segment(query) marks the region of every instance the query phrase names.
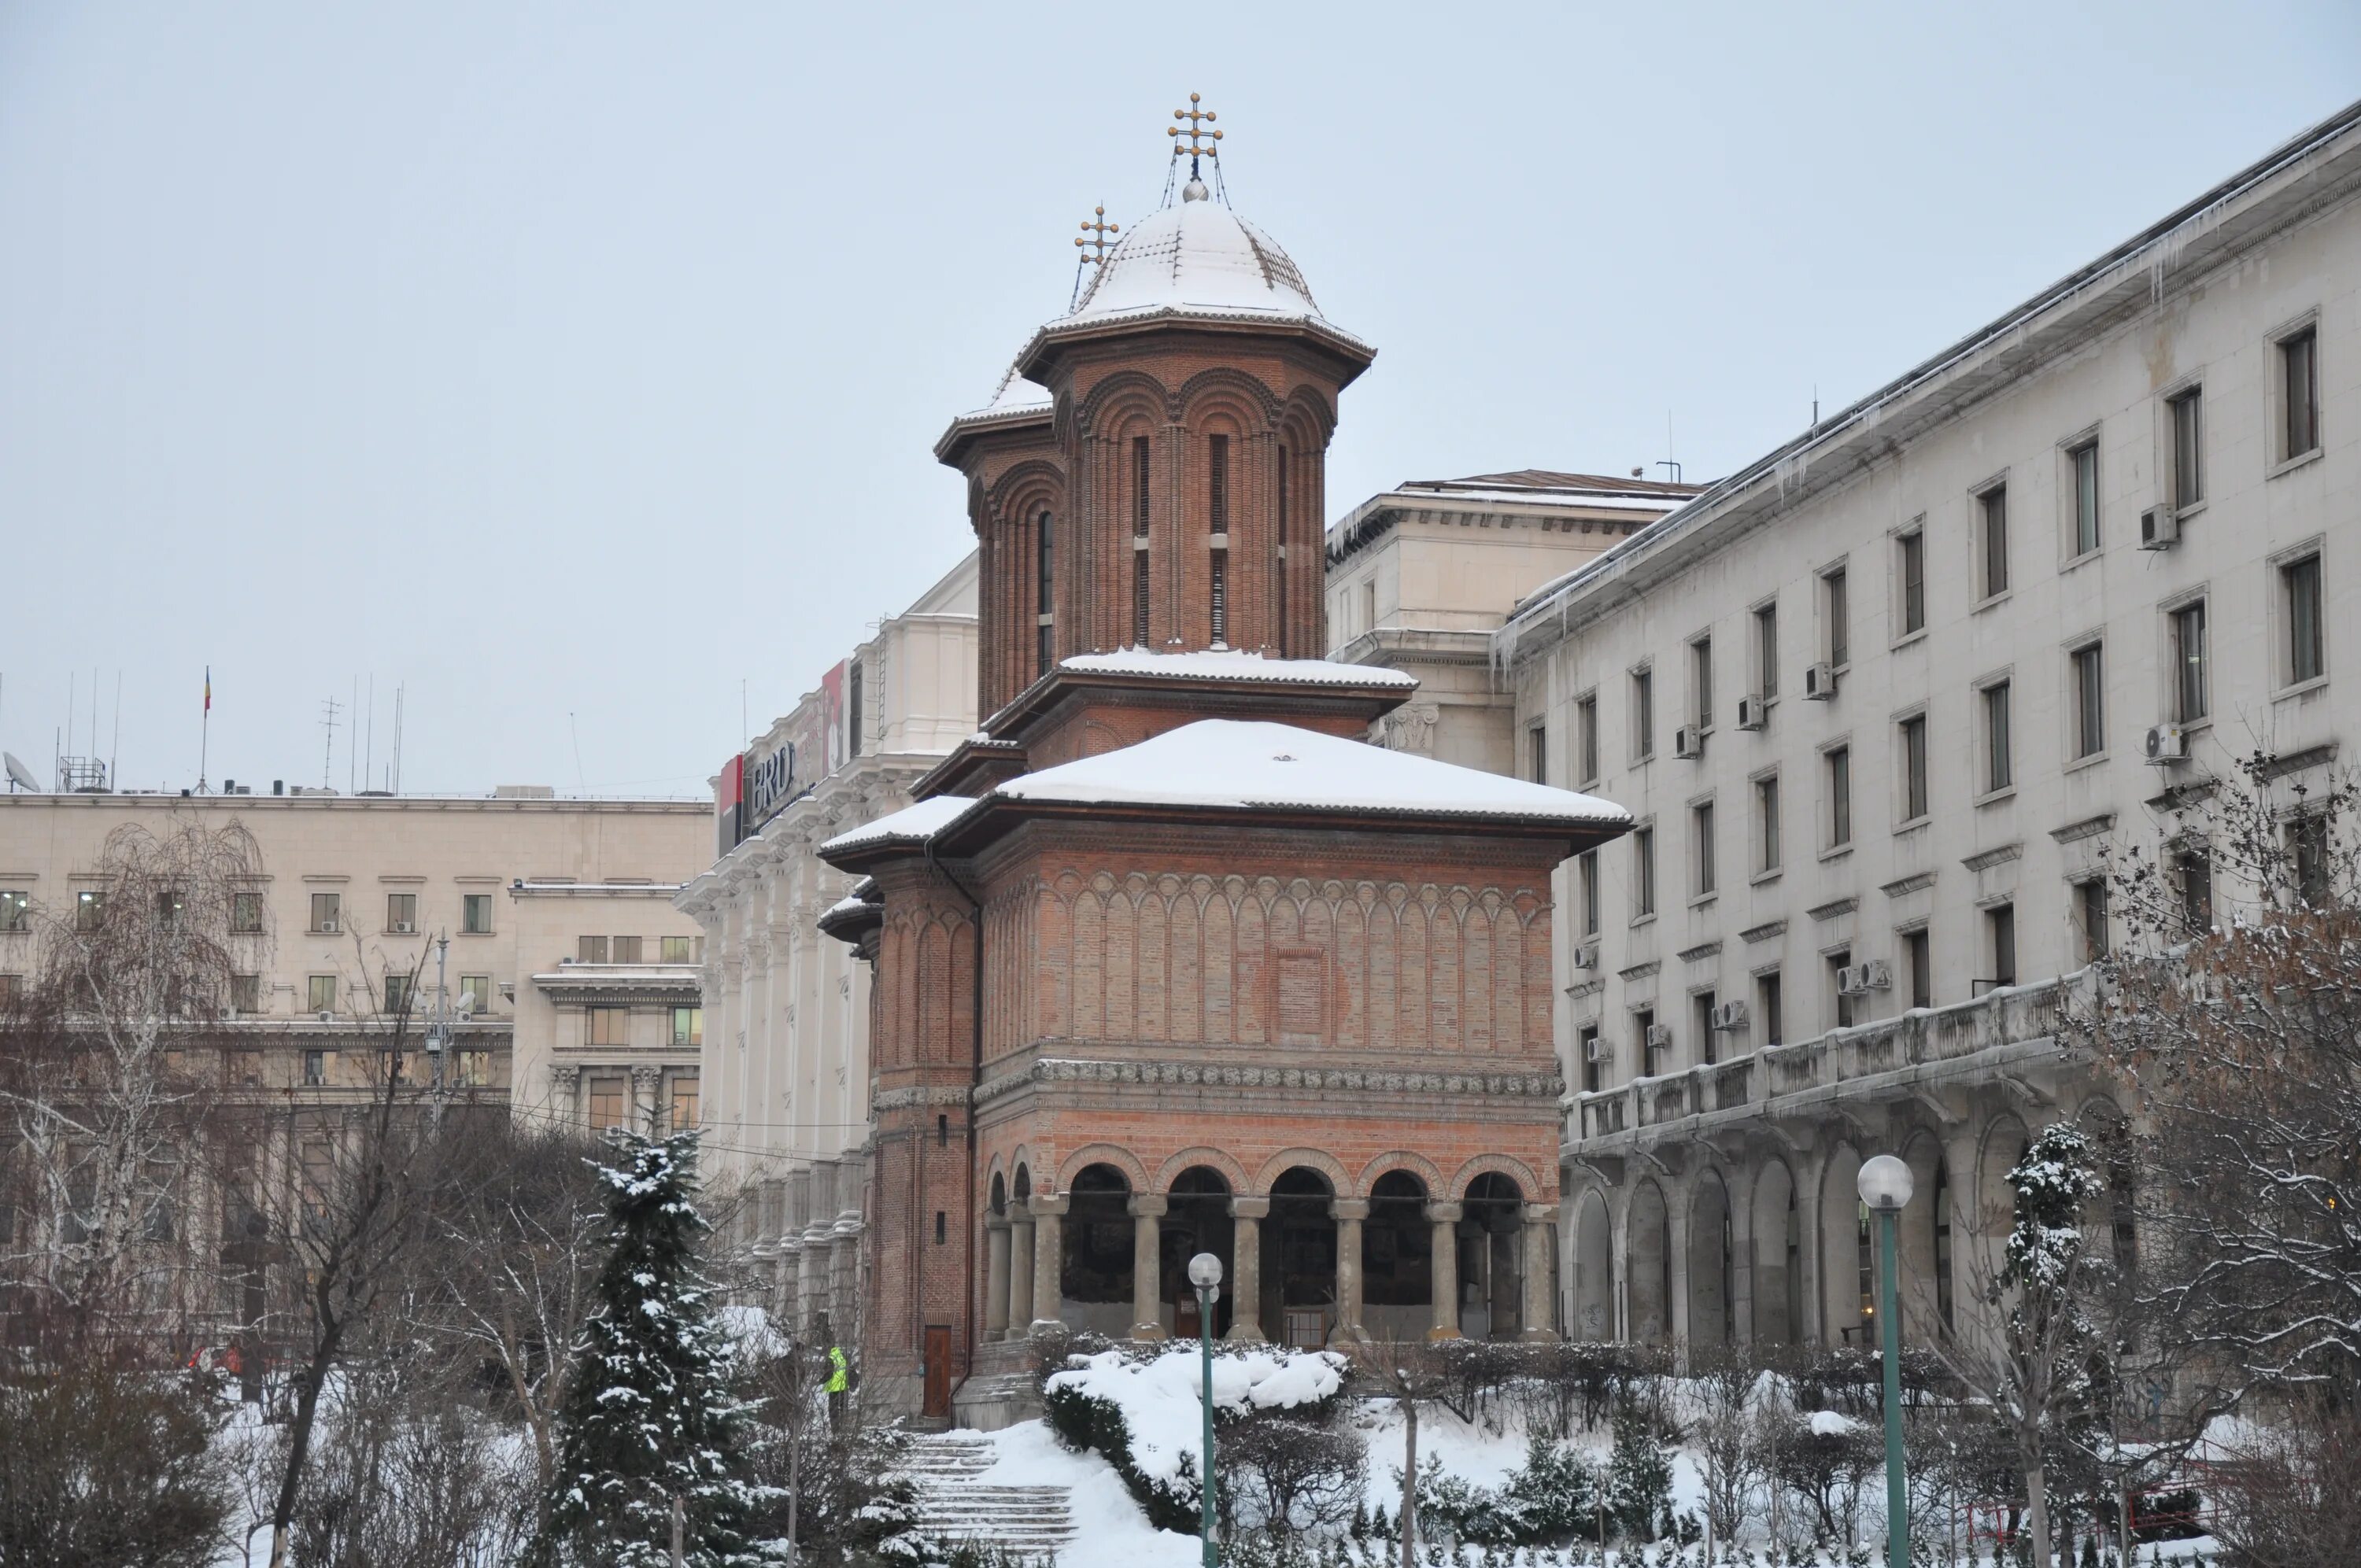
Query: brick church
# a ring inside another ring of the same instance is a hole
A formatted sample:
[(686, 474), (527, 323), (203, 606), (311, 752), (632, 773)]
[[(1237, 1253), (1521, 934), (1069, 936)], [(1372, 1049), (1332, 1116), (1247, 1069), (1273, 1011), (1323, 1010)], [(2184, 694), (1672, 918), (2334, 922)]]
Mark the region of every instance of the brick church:
[(979, 730), (921, 783), (917, 805), (828, 842), (822, 857), (863, 880), (821, 925), (872, 962), (873, 1138), (862, 1332), (864, 1372), (880, 1408), (994, 1423), (1032, 1331), (1060, 1324), (1147, 1340), (1199, 1332), (1185, 1260), (1211, 1250), (1225, 1266), (1213, 1331), (1230, 1340), (1348, 1345), (1368, 1338), (1554, 1335), (1561, 1074), (1553, 1042), (1552, 872), (1570, 855), (1627, 830), (1628, 816), (1600, 800), (1369, 746), (1364, 738), (1416, 685), (1399, 672), (1324, 662), (1323, 465), (1342, 392), (1371, 364), (1373, 349), (1324, 319), (1293, 261), (1203, 183), (1194, 158), (1178, 196), (1104, 249), (1073, 310), (1033, 333), (987, 407), (951, 422), (936, 455), (963, 474), (982, 560)]

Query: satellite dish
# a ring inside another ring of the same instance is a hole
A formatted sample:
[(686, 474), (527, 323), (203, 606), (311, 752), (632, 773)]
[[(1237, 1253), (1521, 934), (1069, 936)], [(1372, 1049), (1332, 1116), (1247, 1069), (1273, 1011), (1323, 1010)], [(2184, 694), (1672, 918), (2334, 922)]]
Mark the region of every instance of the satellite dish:
[(12, 787), (36, 793), (41, 790), (40, 784), (25, 763), (13, 753), (0, 752), (0, 762), (5, 762), (5, 771)]

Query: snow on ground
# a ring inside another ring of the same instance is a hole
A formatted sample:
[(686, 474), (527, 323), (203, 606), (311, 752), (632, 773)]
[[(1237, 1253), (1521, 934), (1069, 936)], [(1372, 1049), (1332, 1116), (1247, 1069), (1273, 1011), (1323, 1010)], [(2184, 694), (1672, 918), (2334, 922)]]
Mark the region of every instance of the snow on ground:
[(1076, 1533), (1072, 1546), (1062, 1555), (1066, 1568), (1119, 1563), (1126, 1568), (1194, 1568), (1202, 1561), (1199, 1539), (1154, 1529), (1111, 1465), (1096, 1453), (1077, 1454), (1066, 1450), (1045, 1420), (1036, 1420), (982, 1435), (998, 1453), (994, 1465), (973, 1479), (977, 1485), (1057, 1485), (1068, 1488), (1071, 1516)]
[[(1177, 1346), (1145, 1361), (1131, 1360), (1119, 1351), (1103, 1352), (1050, 1378), (1052, 1387), (1070, 1387), (1113, 1403), (1122, 1411), (1129, 1435), (1133, 1461), (1141, 1473), (1161, 1481), (1177, 1477), (1182, 1457), (1197, 1453), (1202, 1446), (1201, 1357), (1196, 1346)], [(1216, 1355), (1213, 1362), (1213, 1398), (1216, 1409), (1286, 1409), (1328, 1397), (1341, 1386), (1343, 1357), (1328, 1352), (1292, 1353), (1277, 1348)]]

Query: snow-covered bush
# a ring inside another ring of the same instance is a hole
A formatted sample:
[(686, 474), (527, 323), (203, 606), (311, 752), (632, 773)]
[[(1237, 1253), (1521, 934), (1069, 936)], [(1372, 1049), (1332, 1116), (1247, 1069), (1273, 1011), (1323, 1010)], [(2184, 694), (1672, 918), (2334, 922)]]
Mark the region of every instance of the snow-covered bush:
[(1422, 1532), (1472, 1545), (1492, 1547), (1554, 1546), (1597, 1537), (1598, 1481), (1588, 1464), (1573, 1449), (1535, 1433), (1529, 1440), (1524, 1464), (1495, 1487), (1475, 1485), (1444, 1471), (1439, 1456), (1429, 1455), (1421, 1464), (1418, 1481), (1418, 1517)]

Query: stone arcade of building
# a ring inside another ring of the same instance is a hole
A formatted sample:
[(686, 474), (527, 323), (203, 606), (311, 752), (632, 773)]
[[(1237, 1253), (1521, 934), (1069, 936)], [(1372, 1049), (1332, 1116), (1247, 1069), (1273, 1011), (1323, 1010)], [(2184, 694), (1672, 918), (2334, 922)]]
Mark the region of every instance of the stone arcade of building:
[(1061, 1322), (1150, 1339), (1197, 1330), (1180, 1265), (1197, 1249), (1221, 1255), (1230, 1279), (1214, 1329), (1232, 1339), (1323, 1343), (1369, 1335), (1553, 1334), (1560, 1082), (1552, 1036), (1550, 875), (1562, 860), (1624, 830), (1620, 809), (1573, 793), (1367, 746), (1362, 737), (1416, 687), (1402, 673), (1323, 662), (1323, 467), (1338, 398), (1373, 352), (1323, 319), (1290, 259), (1194, 181), (1110, 251), (1075, 311), (1035, 333), (988, 409), (953, 422), (937, 454), (965, 475), (981, 554), (979, 688), (983, 728), (916, 787), (917, 805), (820, 845), (822, 858), (865, 879), (821, 924), (872, 960), (873, 1140), (863, 1358), (873, 1398), (891, 1408), (993, 1420), (1028, 1328)]

